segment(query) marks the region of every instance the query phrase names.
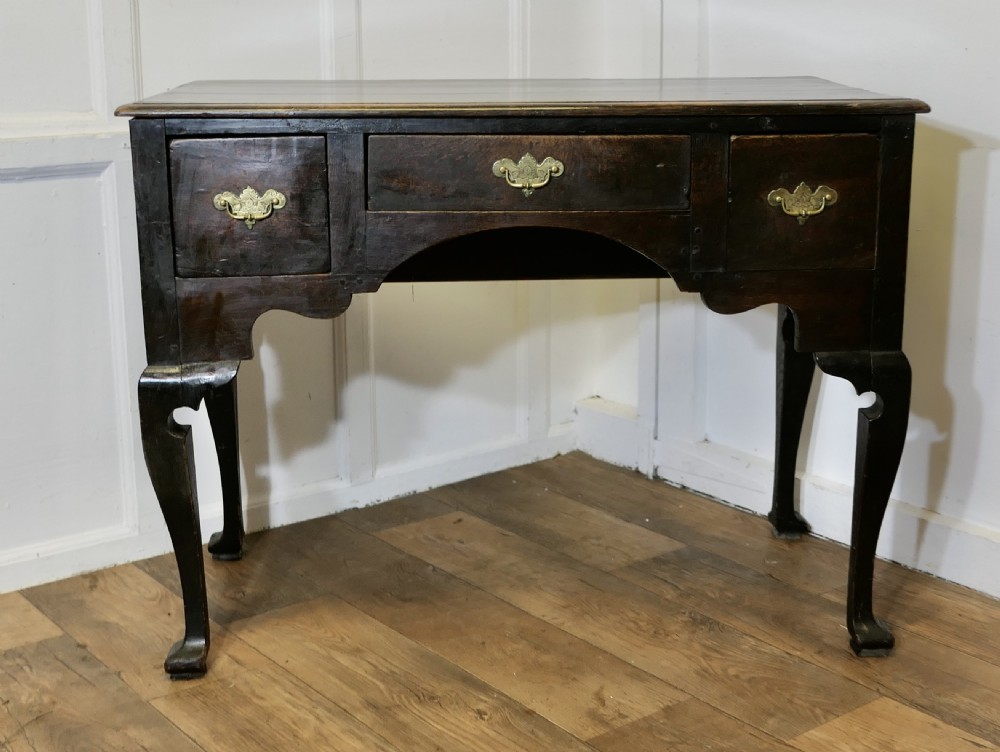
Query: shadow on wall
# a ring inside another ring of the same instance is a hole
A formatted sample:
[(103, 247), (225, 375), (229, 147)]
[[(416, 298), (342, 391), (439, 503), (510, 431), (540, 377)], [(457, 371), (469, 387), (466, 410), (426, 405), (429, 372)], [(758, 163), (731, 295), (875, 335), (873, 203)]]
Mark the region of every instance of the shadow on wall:
[[(279, 472), (295, 459), (328, 445), (337, 426), (340, 409), (335, 400), (333, 346), (333, 323), (328, 320), (313, 320), (283, 311), (272, 311), (263, 315), (253, 327), (254, 359), (242, 362), (238, 375), (240, 448), (248, 499), (254, 508), (252, 518), (248, 519), (249, 530), (272, 526), (267, 503), (275, 483), (274, 473)], [(331, 474), (309, 477), (318, 462), (297, 465), (302, 484), (329, 479)], [(335, 457), (329, 457), (326, 466), (336, 466)]]
[[(910, 428), (896, 490), (899, 497), (933, 512), (940, 512), (946, 495), (960, 504), (970, 497), (975, 476), (970, 457), (960, 461), (954, 454), (955, 446), (977, 445), (982, 431), (982, 400), (974, 387), (975, 355), (973, 347), (979, 326), (981, 280), (983, 269), (983, 227), (987, 213), (988, 161), (982, 157), (982, 149), (996, 149), (1000, 144), (981, 134), (962, 133), (918, 121), (912, 195), (904, 347), (912, 363), (914, 376)], [(915, 551), (893, 551), (893, 555), (909, 555), (923, 567), (934, 567), (938, 562), (927, 558), (933, 552), (925, 546), (929, 525), (921, 519), (917, 532)], [(954, 393), (962, 395), (962, 425), (956, 425)], [(953, 504), (943, 513), (961, 517)]]
[[(913, 386), (909, 430), (893, 497), (922, 510), (962, 518), (977, 475), (974, 448), (982, 436), (982, 400), (973, 382), (983, 268), (983, 227), (987, 213), (988, 161), (982, 157), (983, 150), (998, 148), (986, 136), (937, 127), (918, 119), (914, 160), (904, 336), (903, 348), (913, 365)], [(797, 470), (801, 474), (815, 467), (820, 446), (828, 468), (830, 449), (838, 453), (833, 466), (845, 468), (839, 480), (853, 484), (855, 408), (871, 403), (871, 397), (856, 398), (844, 381), (817, 372), (809, 400)], [(769, 305), (731, 318), (709, 313), (710, 322), (717, 316), (720, 326), (739, 327), (738, 335), (731, 335), (743, 354), (759, 354), (754, 369), (773, 368), (775, 339), (775, 306)], [(906, 515), (898, 520), (912, 520), (913, 527), (897, 528), (894, 537), (882, 536), (886, 552), (895, 560), (917, 564), (923, 569), (938, 571), (939, 558), (945, 555), (947, 541), (928, 541), (931, 524), (915, 515)], [(820, 398), (820, 382), (839, 385), (834, 399)], [(831, 446), (830, 423), (835, 422), (842, 440)], [(819, 403), (825, 404), (823, 419), (816, 421)], [(955, 395), (959, 395), (961, 412), (957, 417)], [(768, 384), (773, 384), (773, 371), (769, 371)], [(760, 452), (769, 456), (770, 446)]]
[[(977, 149), (997, 147), (978, 134), (962, 134), (922, 123), (918, 124), (914, 168), (904, 348), (913, 366), (914, 377), (910, 427), (894, 497), (931, 512), (939, 512), (946, 491), (954, 499), (968, 499), (973, 478), (968, 463), (953, 462), (955, 407), (952, 393), (960, 390), (966, 403), (961, 435), (978, 437), (982, 429), (979, 398), (973, 388), (974, 353), (972, 348), (978, 320), (983, 247), (968, 243), (986, 214), (987, 162), (975, 156)], [(266, 313), (254, 331), (255, 359), (244, 363), (240, 372), (240, 423), (244, 469), (250, 498), (262, 502), (270, 497), (274, 468), (312, 450), (329, 449), (332, 439), (348, 440), (342, 426), (345, 407), (336, 401), (332, 323), (327, 321), (312, 321), (284, 312)], [(513, 325), (494, 327), (471, 340), (470, 347), (450, 348), (446, 331), (441, 336), (449, 357), (432, 357), (417, 373), (404, 366), (408, 358), (379, 362), (380, 375), (431, 389), (444, 388), (458, 370), (486, 363), (531, 330), (511, 309), (503, 314)], [(928, 525), (920, 521), (914, 550), (909, 548), (915, 536), (904, 532), (891, 545), (893, 558), (934, 566), (924, 546)], [(759, 315), (748, 327), (762, 349), (774, 350), (773, 315)], [(818, 389), (814, 386), (803, 434), (805, 442), (813, 432)], [(468, 318), (455, 325), (471, 325), (489, 313), (473, 300), (469, 300)], [(448, 295), (446, 284), (426, 285), (420, 295)], [(441, 315), (461, 315), (462, 305), (445, 305)], [(548, 321), (557, 327), (566, 313), (554, 309)], [(962, 222), (967, 242), (956, 244), (956, 226)], [(949, 340), (949, 331), (961, 331), (961, 341)], [(273, 402), (266, 406), (265, 379)], [(962, 290), (962, 300), (954, 301), (952, 290)], [(799, 470), (803, 471), (806, 453), (802, 451)]]
[[(363, 407), (343, 404), (354, 378), (366, 374), (365, 362), (354, 363), (339, 390), (335, 385), (346, 369), (337, 359), (344, 352), (335, 344), (333, 322), (307, 319), (284, 311), (269, 311), (258, 320), (253, 333), (255, 358), (242, 363), (239, 374), (240, 444), (247, 496), (254, 510), (248, 520), (250, 529), (271, 526), (268, 500), (293, 488), (336, 479), (337, 474), (350, 470), (346, 411)], [(394, 325), (393, 342), (369, 343), (380, 356), (377, 363), (379, 381), (391, 380), (428, 394), (460, 384), (469, 370), (473, 379), (486, 382), (466, 397), (478, 404), (484, 414), (508, 413), (513, 427), (517, 410), (518, 340), (544, 332), (535, 331), (543, 327), (588, 326), (589, 314), (567, 307), (564, 301), (550, 308), (544, 317), (529, 319), (523, 310), (524, 302), (513, 282), (485, 282), (477, 283), (394, 283), (383, 288), (374, 307), (373, 338), (385, 340), (386, 332), (378, 333), (384, 322)], [(585, 281), (564, 283), (581, 286), (581, 294), (593, 303), (604, 284), (615, 288), (599, 301), (604, 315), (635, 314), (638, 307), (638, 287), (630, 304), (620, 289), (630, 281)], [(415, 404), (413, 416), (397, 416), (403, 432), (411, 428), (418, 434), (424, 411), (432, 422), (442, 418), (435, 410), (421, 410)], [(420, 450), (420, 435), (381, 437), (394, 447), (411, 441)], [(351, 308), (365, 305), (364, 296), (356, 296)], [(583, 337), (575, 346), (585, 348), (593, 344)], [(551, 301), (556, 292), (546, 289), (542, 295)], [(391, 411), (392, 407), (379, 402), (375, 409)]]
[[(931, 513), (940, 512), (945, 493), (956, 499), (969, 499), (974, 474), (966, 463), (955, 463), (953, 456), (956, 429), (964, 436), (980, 437), (981, 400), (973, 387), (974, 354), (971, 344), (976, 338), (983, 246), (956, 243), (956, 223), (962, 221), (968, 231), (983, 224), (986, 211), (987, 164), (983, 159), (967, 158), (984, 137), (973, 138), (918, 121), (913, 173), (903, 349), (912, 364), (913, 382), (909, 428), (901, 464), (892, 497)], [(884, 542), (887, 554), (894, 560), (911, 563), (934, 572), (946, 549), (937, 541), (932, 549), (926, 546), (929, 522), (913, 516), (917, 529), (899, 530), (895, 538)], [(802, 436), (813, 436), (818, 390), (814, 384)], [(954, 394), (963, 394), (963, 414), (974, 416), (956, 428)], [(953, 290), (962, 290), (962, 300), (953, 300)], [(804, 471), (805, 453), (801, 453), (798, 471)], [(949, 332), (962, 332), (958, 343)], [(945, 514), (961, 517), (953, 508)]]

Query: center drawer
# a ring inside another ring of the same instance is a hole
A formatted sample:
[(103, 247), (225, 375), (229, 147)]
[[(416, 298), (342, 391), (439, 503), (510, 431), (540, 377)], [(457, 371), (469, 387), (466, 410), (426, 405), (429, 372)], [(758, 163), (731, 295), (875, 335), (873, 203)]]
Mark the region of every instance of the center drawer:
[(368, 209), (372, 211), (646, 211), (687, 209), (689, 205), (690, 161), (690, 139), (686, 136), (543, 136), (371, 135), (368, 144)]

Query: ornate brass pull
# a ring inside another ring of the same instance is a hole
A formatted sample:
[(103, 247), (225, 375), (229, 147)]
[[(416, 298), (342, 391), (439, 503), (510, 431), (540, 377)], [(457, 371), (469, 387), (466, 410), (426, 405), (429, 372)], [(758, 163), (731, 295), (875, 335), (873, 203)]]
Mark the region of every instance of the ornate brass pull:
[(227, 191), (217, 194), (213, 198), (213, 204), (217, 210), (225, 210), (231, 218), (244, 221), (247, 227), (252, 229), (256, 221), (269, 217), (274, 210), (283, 208), (286, 204), (286, 199), (285, 195), (273, 189), (268, 189), (260, 196), (253, 187), (247, 186), (237, 197), (233, 192)]
[(839, 196), (835, 190), (825, 185), (820, 185), (814, 192), (802, 181), (791, 194), (785, 189), (781, 188), (773, 190), (767, 195), (767, 202), (772, 206), (781, 206), (785, 214), (796, 217), (801, 226), (809, 217), (819, 214), (827, 207), (837, 202)]
[(494, 162), (492, 169), (495, 176), (505, 178), (507, 184), (512, 187), (521, 189), (525, 196), (530, 196), (535, 190), (548, 184), (551, 177), (557, 177), (563, 174), (565, 168), (563, 162), (548, 156), (540, 163), (528, 152), (516, 163), (507, 157)]

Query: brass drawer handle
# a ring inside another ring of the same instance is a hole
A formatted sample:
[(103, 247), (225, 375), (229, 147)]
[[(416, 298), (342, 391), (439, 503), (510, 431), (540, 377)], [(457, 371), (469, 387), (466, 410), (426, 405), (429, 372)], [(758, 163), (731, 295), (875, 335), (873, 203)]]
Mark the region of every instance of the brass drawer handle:
[(839, 196), (835, 190), (825, 185), (820, 185), (814, 192), (802, 181), (791, 194), (784, 188), (772, 190), (767, 197), (767, 202), (772, 206), (781, 206), (785, 214), (796, 217), (800, 225), (804, 224), (807, 219), (820, 213), (827, 207), (837, 202)]
[(507, 157), (495, 161), (492, 168), (494, 176), (505, 178), (508, 185), (515, 188), (521, 189), (525, 196), (530, 196), (535, 190), (548, 184), (551, 177), (557, 177), (563, 174), (565, 168), (562, 162), (552, 157), (547, 157), (540, 163), (528, 152), (516, 163)]
[(269, 217), (274, 210), (283, 208), (286, 204), (286, 199), (285, 195), (273, 189), (267, 189), (261, 196), (252, 187), (246, 186), (238, 197), (233, 192), (227, 191), (217, 194), (213, 198), (213, 204), (217, 210), (225, 210), (231, 218), (244, 221), (247, 227), (252, 229), (256, 221)]

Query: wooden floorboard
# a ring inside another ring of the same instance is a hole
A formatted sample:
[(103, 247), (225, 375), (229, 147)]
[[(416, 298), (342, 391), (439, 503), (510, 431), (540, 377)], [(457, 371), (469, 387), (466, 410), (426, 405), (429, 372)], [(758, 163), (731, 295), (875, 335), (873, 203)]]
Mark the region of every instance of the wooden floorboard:
[(162, 673), (162, 656), (181, 631), (181, 604), (173, 558), (165, 556), (0, 596), (0, 750), (254, 750), (315, 749), (449, 752), (526, 750), (583, 752), (897, 750), (924, 752), (1000, 749), (1000, 602), (885, 562), (877, 567), (876, 608), (895, 628), (898, 648), (888, 659), (859, 659), (849, 650), (843, 616), (846, 548), (810, 537), (793, 543), (772, 537), (765, 520), (575, 453), (384, 504), (252, 535), (242, 562), (206, 562), (213, 636), (209, 675), (200, 681), (170, 682)]

